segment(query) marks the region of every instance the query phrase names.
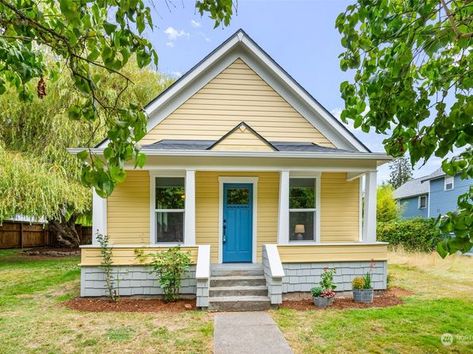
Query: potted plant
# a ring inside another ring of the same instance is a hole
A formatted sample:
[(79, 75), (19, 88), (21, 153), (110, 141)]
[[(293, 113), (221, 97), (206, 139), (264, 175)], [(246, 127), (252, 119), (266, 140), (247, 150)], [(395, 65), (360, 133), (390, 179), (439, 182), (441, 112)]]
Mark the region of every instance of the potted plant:
[(333, 276), (335, 273), (335, 269), (331, 269), (325, 268), (318, 286), (312, 288), (311, 292), (315, 306), (321, 308), (325, 308), (333, 303), (335, 292), (336, 286), (333, 282)]
[(354, 278), (352, 282), (353, 292), (353, 297), (355, 302), (362, 303), (373, 303), (374, 291), (371, 284), (371, 275), (368, 271), (363, 277), (358, 277)]

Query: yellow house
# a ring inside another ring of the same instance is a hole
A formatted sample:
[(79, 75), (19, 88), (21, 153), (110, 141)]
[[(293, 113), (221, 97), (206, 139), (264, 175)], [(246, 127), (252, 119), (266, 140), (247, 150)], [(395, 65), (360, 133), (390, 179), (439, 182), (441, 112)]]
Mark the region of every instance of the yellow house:
[[(107, 200), (94, 195), (93, 208), (93, 233), (109, 235), (120, 295), (145, 295), (162, 293), (158, 283), (135, 257), (135, 249), (156, 252), (178, 245), (191, 253), (193, 265), (183, 280), (181, 292), (196, 295), (198, 307), (254, 309), (280, 303), (287, 294), (307, 291), (319, 281), (324, 267), (336, 268), (337, 290), (350, 290), (353, 277), (371, 271), (375, 289), (386, 289), (387, 244), (376, 241), (376, 167), (390, 159), (386, 154), (372, 152), (293, 79), (243, 31), (239, 30), (145, 107), (149, 118), (147, 135), (141, 140), (142, 152), (148, 156), (145, 167), (136, 171), (131, 165), (124, 180)], [(101, 296), (105, 290), (99, 247), (94, 237), (93, 244), (81, 249), (81, 296)], [(100, 154), (108, 143), (104, 140), (93, 152)]]

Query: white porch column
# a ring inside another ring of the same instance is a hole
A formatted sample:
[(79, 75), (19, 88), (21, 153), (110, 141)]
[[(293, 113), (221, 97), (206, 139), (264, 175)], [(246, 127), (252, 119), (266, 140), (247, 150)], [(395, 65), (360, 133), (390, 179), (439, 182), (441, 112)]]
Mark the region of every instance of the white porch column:
[(367, 172), (365, 176), (365, 187), (364, 210), (363, 239), (363, 242), (376, 242), (376, 215), (377, 193), (377, 174), (376, 170), (371, 172)]
[(185, 181), (185, 222), (184, 229), (185, 233), (184, 238), (184, 245), (195, 245), (196, 240), (195, 239), (195, 170), (186, 170)]
[(92, 217), (92, 245), (98, 245), (96, 238), (98, 234), (107, 235), (107, 199), (100, 197), (93, 188), (93, 194)]
[(289, 171), (285, 170), (280, 172), (279, 197), (279, 209), (278, 232), (278, 244), (285, 244), (289, 243)]

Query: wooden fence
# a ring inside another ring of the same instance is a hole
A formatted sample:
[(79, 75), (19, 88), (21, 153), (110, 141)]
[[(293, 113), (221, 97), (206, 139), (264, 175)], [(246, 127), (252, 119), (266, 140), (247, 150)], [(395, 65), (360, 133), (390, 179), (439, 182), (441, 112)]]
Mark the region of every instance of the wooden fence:
[[(48, 246), (60, 246), (57, 240), (49, 234), (47, 224), (12, 221), (5, 221), (0, 226), (0, 249), (13, 248), (22, 248)], [(90, 244), (92, 233), (91, 227), (84, 227), (78, 224), (76, 227), (79, 233), (81, 240), (81, 244)]]

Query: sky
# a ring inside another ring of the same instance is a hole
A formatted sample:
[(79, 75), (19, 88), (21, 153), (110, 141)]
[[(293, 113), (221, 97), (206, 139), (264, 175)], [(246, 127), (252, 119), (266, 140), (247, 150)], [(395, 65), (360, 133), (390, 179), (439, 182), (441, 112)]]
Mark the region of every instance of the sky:
[[(158, 71), (179, 77), (240, 28), (244, 30), (255, 41), (298, 82), (335, 116), (339, 117), (344, 105), (339, 89), (340, 83), (351, 78), (351, 74), (342, 72), (339, 66), (338, 55), (344, 50), (340, 44), (340, 35), (334, 25), (336, 17), (352, 2), (343, 0), (238, 0), (238, 7), (228, 27), (215, 27), (213, 22), (205, 13), (202, 18), (194, 8), (195, 0), (169, 0), (156, 2), (152, 12), (153, 20), (156, 27), (153, 31), (146, 32), (146, 36), (153, 44), (159, 55)], [(372, 151), (385, 152), (382, 143), (384, 137), (373, 132), (367, 134), (349, 127)], [(440, 158), (433, 158), (424, 165), (415, 167), (414, 178), (426, 175), (440, 167)], [(389, 179), (389, 169), (387, 164), (378, 169), (378, 184)]]

